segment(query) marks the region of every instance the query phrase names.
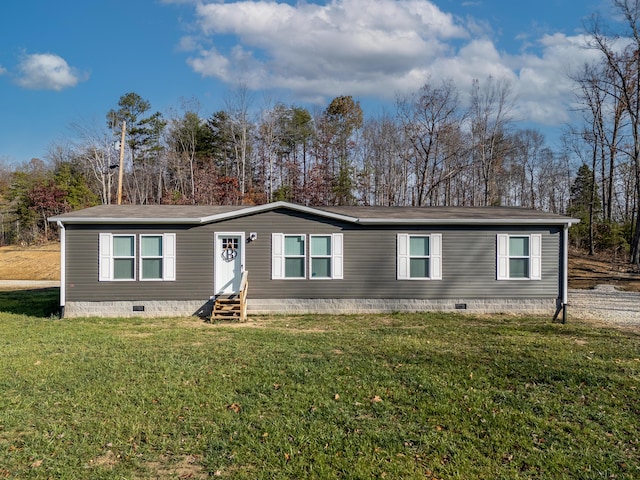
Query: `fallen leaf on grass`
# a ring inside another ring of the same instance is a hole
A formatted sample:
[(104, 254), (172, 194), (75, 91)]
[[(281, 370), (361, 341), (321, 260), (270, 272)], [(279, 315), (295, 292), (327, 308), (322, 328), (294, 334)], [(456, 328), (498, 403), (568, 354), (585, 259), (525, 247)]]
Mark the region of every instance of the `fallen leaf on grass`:
[(381, 397), (377, 395), (371, 399), (372, 404), (373, 403), (383, 402), (381, 401), (383, 401)]
[(239, 413), (241, 410), (241, 406), (235, 402), (227, 406), (227, 409), (232, 411), (236, 413)]

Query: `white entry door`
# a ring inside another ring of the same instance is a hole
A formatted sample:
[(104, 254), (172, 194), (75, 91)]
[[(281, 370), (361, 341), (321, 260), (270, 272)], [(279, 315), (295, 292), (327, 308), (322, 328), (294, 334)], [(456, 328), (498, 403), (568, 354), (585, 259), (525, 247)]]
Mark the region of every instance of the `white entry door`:
[(214, 264), (215, 286), (215, 294), (227, 294), (238, 293), (244, 268), (244, 233), (228, 232), (215, 233), (215, 260)]

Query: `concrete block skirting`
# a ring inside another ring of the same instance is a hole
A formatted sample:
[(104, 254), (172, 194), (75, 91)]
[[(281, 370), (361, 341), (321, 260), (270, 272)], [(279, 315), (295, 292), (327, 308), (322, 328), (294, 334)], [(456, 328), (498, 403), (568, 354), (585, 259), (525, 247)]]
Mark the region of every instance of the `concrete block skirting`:
[(545, 314), (553, 315), (555, 311), (557, 298), (545, 299), (248, 299), (248, 314), (301, 314), (305, 313), (346, 314), (369, 313), (415, 312), (425, 312), (494, 313)]
[(199, 301), (161, 301), (116, 301), (94, 302), (67, 302), (64, 308), (64, 318), (91, 317), (167, 317), (196, 316), (209, 317), (212, 309), (212, 301), (205, 302)]
[[(510, 313), (554, 315), (557, 298), (543, 298), (541, 299), (248, 299), (248, 314), (260, 315), (265, 314), (303, 314), (308, 313), (339, 314), (411, 312), (445, 311), (464, 313)], [(184, 301), (110, 301), (106, 302), (67, 302), (63, 315), (68, 318), (79, 317), (159, 317), (196, 316), (207, 317), (211, 314), (212, 302)]]

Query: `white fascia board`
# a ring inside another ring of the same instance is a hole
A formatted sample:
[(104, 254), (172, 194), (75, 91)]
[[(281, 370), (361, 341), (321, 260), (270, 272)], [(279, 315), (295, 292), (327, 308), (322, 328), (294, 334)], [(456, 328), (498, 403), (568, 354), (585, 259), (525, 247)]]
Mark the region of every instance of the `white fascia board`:
[(503, 225), (507, 226), (514, 225), (571, 225), (579, 222), (579, 219), (537, 219), (533, 218), (529, 219), (515, 219), (511, 218), (497, 219), (485, 219), (471, 218), (449, 219), (445, 218), (437, 219), (396, 219), (374, 218), (366, 218), (362, 219), (358, 219), (357, 223), (365, 225), (484, 225)]
[(83, 217), (85, 218), (57, 216), (48, 218), (48, 221), (53, 222), (51, 221), (61, 222), (65, 224), (160, 224), (196, 224), (200, 223), (200, 218), (149, 218), (105, 217)]

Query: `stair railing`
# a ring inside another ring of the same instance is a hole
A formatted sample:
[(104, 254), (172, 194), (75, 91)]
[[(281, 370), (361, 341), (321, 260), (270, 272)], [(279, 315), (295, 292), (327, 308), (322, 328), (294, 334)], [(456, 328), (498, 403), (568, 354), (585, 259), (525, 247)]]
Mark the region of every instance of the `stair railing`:
[(247, 302), (246, 300), (248, 288), (248, 272), (249, 271), (245, 270), (242, 275), (240, 286), (240, 321), (245, 321), (247, 314)]

